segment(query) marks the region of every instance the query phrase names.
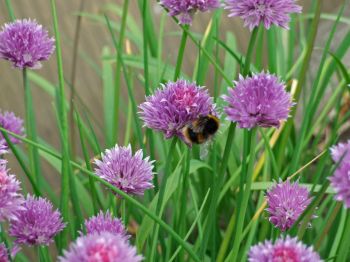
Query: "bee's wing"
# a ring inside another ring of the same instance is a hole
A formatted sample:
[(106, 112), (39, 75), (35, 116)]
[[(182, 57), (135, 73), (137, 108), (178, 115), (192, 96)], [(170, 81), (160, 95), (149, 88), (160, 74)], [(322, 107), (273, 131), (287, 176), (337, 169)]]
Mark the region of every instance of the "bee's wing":
[(212, 145), (212, 141), (210, 140), (208, 140), (208, 141), (204, 143), (201, 145), (200, 146), (200, 158), (201, 160), (205, 160), (208, 156), (209, 151), (209, 147)]

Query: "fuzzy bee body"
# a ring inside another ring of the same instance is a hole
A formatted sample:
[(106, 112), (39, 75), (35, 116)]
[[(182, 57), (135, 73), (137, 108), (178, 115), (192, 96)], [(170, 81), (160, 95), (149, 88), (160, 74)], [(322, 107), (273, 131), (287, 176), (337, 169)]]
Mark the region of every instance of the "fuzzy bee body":
[(220, 123), (218, 118), (216, 116), (209, 114), (210, 115), (200, 117), (184, 127), (182, 131), (186, 142), (191, 145), (192, 144), (201, 144), (207, 141), (216, 133), (219, 128)]

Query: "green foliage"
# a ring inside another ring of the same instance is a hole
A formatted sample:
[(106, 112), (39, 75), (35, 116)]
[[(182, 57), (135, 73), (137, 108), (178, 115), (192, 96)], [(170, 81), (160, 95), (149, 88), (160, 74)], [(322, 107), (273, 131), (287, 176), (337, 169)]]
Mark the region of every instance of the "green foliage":
[[(274, 239), (282, 234), (267, 221), (265, 193), (276, 181), (288, 178), (297, 180), (311, 191), (314, 200), (287, 234), (297, 237), (308, 245), (312, 245), (322, 258), (341, 262), (350, 260), (350, 212), (333, 199), (334, 192), (328, 180), (336, 168), (330, 158), (329, 147), (337, 143), (349, 121), (349, 97), (350, 69), (343, 60), (350, 46), (350, 31), (337, 42), (334, 36), (340, 24), (350, 25), (350, 18), (345, 16), (343, 11), (349, 8), (346, 0), (337, 14), (322, 13), (321, 1), (313, 1), (313, 7), (300, 16), (292, 15), (289, 31), (275, 27), (267, 31), (261, 26), (252, 31), (249, 45), (240, 51), (237, 43), (240, 37), (229, 31), (223, 33), (220, 28), (225, 12), (221, 9), (214, 11), (205, 31), (194, 33), (189, 26), (179, 25), (175, 35), (167, 31), (167, 20), (177, 20), (166, 15), (166, 9), (157, 24), (152, 16), (151, 1), (137, 0), (138, 17), (133, 17), (128, 0), (121, 4), (111, 3), (101, 6), (102, 13), (77, 12), (76, 15), (105, 27), (111, 35), (101, 53), (101, 61), (93, 61), (88, 54), (79, 52), (80, 56), (96, 69), (96, 75), (101, 78), (101, 91), (103, 95), (103, 139), (95, 131), (97, 124), (91, 115), (90, 108), (81, 101), (79, 93), (72, 107), (65, 95), (66, 85), (63, 66), (60, 34), (55, 0), (51, 0), (53, 27), (56, 39), (58, 83), (51, 83), (39, 72), (24, 72), (27, 137), (21, 137), (0, 127), (2, 133), (30, 185), (30, 192), (48, 197), (60, 210), (69, 227), (55, 240), (58, 254), (83, 230), (83, 219), (107, 209), (129, 223), (130, 230), (137, 235), (130, 239), (147, 261), (246, 261), (249, 247), (265, 239)], [(237, 78), (239, 73), (245, 76), (263, 70), (277, 74), (286, 84), (297, 104), (291, 113), (291, 117), (278, 129), (263, 129), (241, 130), (221, 116), (221, 129), (209, 145), (207, 157), (200, 158), (201, 148), (196, 145), (189, 151), (181, 140), (166, 141), (161, 134), (143, 128), (138, 113), (138, 99), (150, 94), (164, 82), (180, 78), (191, 79), (204, 86), (208, 84), (210, 76), (214, 76), (215, 85), (210, 91), (221, 111), (224, 104), (221, 97)], [(143, 151), (155, 161), (155, 186), (142, 197), (133, 197), (114, 187), (94, 174), (93, 160), (100, 157), (102, 151), (121, 141)], [(57, 150), (37, 134), (30, 86), (49, 95), (53, 101), (61, 148)], [(41, 164), (44, 160), (61, 178), (58, 191), (49, 183), (41, 170)], [(169, 36), (178, 38), (180, 48), (171, 51), (176, 60), (173, 64), (167, 58), (165, 43)], [(327, 20), (333, 25), (324, 43), (316, 41), (319, 24)], [(194, 48), (193, 75), (182, 70), (187, 48)], [(46, 248), (39, 248), (40, 262), (53, 259)], [(12, 144), (7, 135), (20, 138), (28, 150)], [(69, 130), (75, 126), (79, 135), (78, 141), (70, 141)], [(73, 158), (70, 146), (74, 143), (80, 144), (81, 151)], [(6, 0), (6, 5), (11, 21), (15, 18), (11, 2)], [(313, 54), (322, 57), (316, 69), (311, 64)], [(17, 255), (16, 261), (27, 261), (25, 251)], [(12, 243), (10, 238), (2, 233), (0, 240)], [(69, 123), (67, 116), (69, 112), (74, 112), (73, 122)], [(120, 195), (124, 200), (116, 201), (114, 193)], [(127, 89), (127, 97), (122, 96), (122, 89)], [(144, 89), (135, 89), (134, 84), (141, 85)], [(125, 43), (134, 46), (131, 52)]]

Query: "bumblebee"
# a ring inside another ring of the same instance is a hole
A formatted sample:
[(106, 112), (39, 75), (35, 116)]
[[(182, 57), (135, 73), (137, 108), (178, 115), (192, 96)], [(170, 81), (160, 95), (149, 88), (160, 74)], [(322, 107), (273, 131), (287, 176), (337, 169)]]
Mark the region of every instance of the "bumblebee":
[(182, 129), (182, 132), (186, 142), (190, 145), (194, 143), (195, 144), (201, 144), (207, 141), (218, 131), (220, 124), (219, 119), (215, 116), (210, 114), (206, 116), (201, 116), (187, 125)]

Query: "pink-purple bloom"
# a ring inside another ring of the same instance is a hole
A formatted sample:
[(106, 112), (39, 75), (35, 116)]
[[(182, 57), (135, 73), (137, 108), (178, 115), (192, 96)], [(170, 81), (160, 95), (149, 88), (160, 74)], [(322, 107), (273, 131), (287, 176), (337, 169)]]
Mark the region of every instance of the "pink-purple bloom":
[(112, 234), (118, 234), (128, 239), (129, 237), (123, 224), (120, 219), (113, 217), (111, 213), (108, 211), (104, 214), (101, 210), (98, 215), (92, 217), (87, 220), (85, 220), (85, 224), (86, 232), (88, 235), (93, 234), (99, 234), (104, 232), (108, 232)]
[(289, 115), (290, 109), (293, 104), (290, 94), (286, 92), (284, 83), (279, 81), (279, 79), (274, 75), (262, 72), (262, 73), (253, 75), (253, 76), (244, 78), (243, 76), (239, 76), (239, 81), (234, 82), (236, 88), (229, 88), (228, 95), (223, 96), (223, 98), (228, 104), (224, 109), (228, 120), (235, 122), (237, 122), (240, 128), (253, 128), (257, 126), (264, 127), (280, 127), (280, 122), (287, 119)]
[(318, 253), (313, 250), (313, 247), (309, 247), (302, 243), (296, 238), (292, 238), (286, 235), (286, 239), (282, 237), (276, 240), (274, 244), (270, 241), (266, 241), (253, 246), (250, 248), (248, 262), (280, 262), (284, 261), (293, 262), (320, 262), (322, 261)]
[(153, 180), (153, 161), (149, 161), (149, 157), (143, 158), (143, 150), (138, 150), (133, 156), (131, 146), (123, 147), (116, 145), (114, 148), (105, 150), (101, 160), (95, 160), (96, 167), (95, 172), (98, 176), (105, 180), (117, 188), (129, 194), (142, 195), (145, 190), (153, 187), (152, 178)]
[(8, 251), (5, 245), (6, 244), (0, 243), (0, 262), (9, 262), (9, 256)]
[(350, 140), (349, 140), (345, 143), (340, 143), (335, 146), (334, 145), (331, 149), (331, 153), (333, 161), (336, 163), (342, 164), (350, 160)]
[(0, 139), (0, 170), (6, 169), (7, 160), (4, 159), (4, 155), (8, 153), (8, 148), (6, 144), (6, 141), (4, 139)]
[(4, 157), (4, 155), (8, 153), (8, 148), (6, 144), (6, 141), (4, 139), (0, 139), (0, 171), (6, 171), (7, 173), (7, 166), (6, 168), (7, 162), (7, 161)]
[(350, 208), (350, 139), (345, 143), (341, 143), (331, 148), (331, 152), (333, 160), (338, 166), (333, 175), (329, 179), (331, 182), (331, 184), (335, 191), (336, 192), (335, 197), (336, 201), (343, 201), (346, 208)]
[[(0, 126), (5, 129), (9, 131), (18, 135), (23, 136), (24, 134), (23, 120), (15, 115), (13, 112), (7, 112), (9, 111), (1, 112), (0, 110)], [(8, 135), (8, 136), (13, 144), (17, 144), (20, 143), (20, 140), (10, 135)], [(0, 140), (5, 140), (2, 134), (0, 132)], [(5, 145), (7, 145), (6, 142)]]
[(41, 61), (47, 60), (55, 50), (55, 42), (54, 38), (49, 37), (47, 30), (46, 30), (34, 20), (28, 19), (24, 19), (22, 20), (18, 20), (4, 25), (0, 34), (0, 57), (13, 63), (14, 67), (22, 69), (27, 68), (37, 69), (41, 67)]
[(0, 139), (0, 156), (4, 155), (4, 154), (8, 153), (8, 149), (6, 145), (6, 141), (4, 139)]
[(9, 174), (6, 165), (6, 161), (2, 160), (0, 163), (0, 222), (7, 220), (15, 220), (18, 212), (23, 209), (21, 205), (22, 205), (23, 201), (23, 196), (18, 192), (22, 189), (20, 187), (20, 183), (14, 175)]
[(292, 227), (295, 222), (308, 206), (310, 204), (311, 200), (308, 189), (299, 185), (298, 182), (291, 183), (288, 179), (284, 182), (281, 182), (269, 189), (266, 196), (268, 207), (266, 210), (268, 211), (270, 216), (269, 219), (270, 222), (281, 230), (284, 231)]
[(209, 114), (215, 114), (215, 108), (212, 97), (209, 96), (208, 90), (193, 83), (188, 82), (184, 80), (179, 80), (175, 82), (169, 82), (156, 91), (154, 95), (146, 97), (146, 101), (139, 106), (140, 110), (139, 114), (147, 127), (164, 133), (167, 139), (176, 136), (184, 140), (182, 132), (183, 127), (188, 124), (197, 119), (201, 116), (205, 116)]
[(60, 232), (66, 226), (62, 221), (61, 213), (57, 210), (53, 210), (52, 204), (47, 200), (43, 198), (39, 197), (38, 198), (28, 195), (23, 205), (24, 209), (19, 211), (17, 215), (17, 219), (11, 222), (9, 232), (10, 235), (16, 238), (15, 243), (19, 244), (34, 245), (49, 245), (53, 240), (54, 236)]
[(267, 30), (273, 25), (279, 26), (286, 29), (290, 29), (288, 25), (290, 21), (290, 14), (295, 13), (301, 13), (302, 7), (296, 4), (296, 0), (225, 0), (225, 9), (228, 9), (230, 13), (228, 17), (232, 17), (236, 16), (241, 17), (244, 21), (244, 26), (248, 26), (251, 31), (262, 23)]
[(64, 251), (64, 256), (59, 258), (59, 262), (89, 262), (93, 261), (114, 262), (137, 262), (142, 261), (142, 256), (137, 255), (136, 248), (130, 245), (126, 239), (120, 235), (112, 234), (108, 232), (104, 232), (100, 234), (94, 234), (85, 236), (81, 236), (73, 243), (72, 243), (67, 251)]
[(204, 12), (210, 11), (215, 9), (219, 7), (221, 5), (220, 4), (219, 0), (161, 0), (160, 3), (162, 5), (167, 9), (169, 10), (169, 15), (172, 16), (178, 16), (180, 25), (181, 24), (191, 24), (192, 22), (193, 16), (197, 11)]

